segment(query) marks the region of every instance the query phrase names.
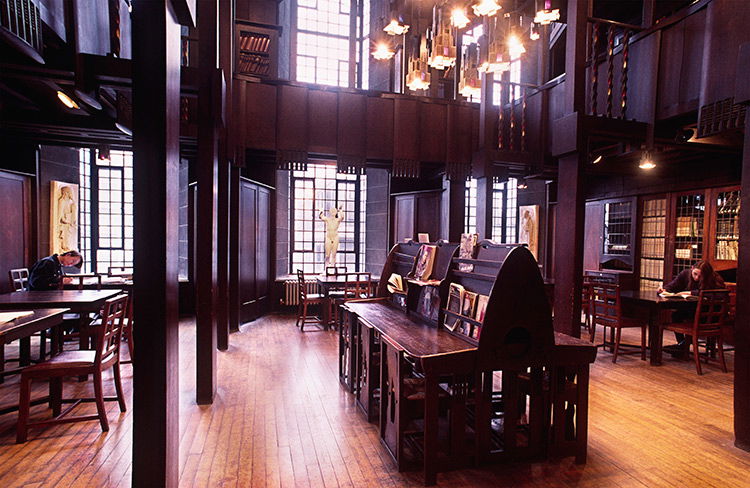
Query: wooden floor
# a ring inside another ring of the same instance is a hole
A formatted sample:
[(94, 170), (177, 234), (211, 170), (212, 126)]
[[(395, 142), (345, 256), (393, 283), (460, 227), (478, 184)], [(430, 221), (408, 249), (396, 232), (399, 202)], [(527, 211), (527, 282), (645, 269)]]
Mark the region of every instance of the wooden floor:
[[(219, 354), (219, 391), (213, 407), (200, 407), (194, 404), (194, 326), (188, 319), (182, 322), (180, 358), (181, 385), (180, 456), (181, 487), (243, 486), (421, 486), (419, 473), (399, 473), (380, 444), (376, 427), (365, 422), (355, 408), (351, 396), (337, 384), (336, 333), (312, 331), (300, 334), (289, 317), (270, 316), (244, 326), (242, 333), (232, 334), (230, 351)], [(575, 466), (571, 459), (440, 473), (439, 486), (564, 487), (750, 487), (750, 453), (733, 448), (732, 421), (732, 374), (722, 374), (716, 367), (708, 366), (703, 377), (697, 377), (691, 363), (666, 359), (663, 367), (652, 367), (633, 356), (624, 356), (613, 366), (610, 353), (600, 351), (597, 363), (592, 367), (590, 400), (589, 461), (585, 466)], [(14, 445), (15, 413), (0, 417), (0, 487), (130, 487), (131, 412), (120, 415), (114, 402), (108, 405), (111, 431), (102, 434), (96, 421), (31, 431), (27, 444)], [(16, 403), (18, 392), (16, 378), (0, 386), (0, 404)], [(131, 366), (124, 366), (123, 376), (128, 402), (131, 406)], [(71, 380), (65, 384), (66, 391), (78, 392), (89, 387)], [(41, 405), (31, 411), (38, 418), (50, 413)], [(42, 395), (46, 389), (40, 385), (35, 394)], [(93, 404), (80, 407), (94, 411)], [(105, 395), (114, 386), (106, 384)]]

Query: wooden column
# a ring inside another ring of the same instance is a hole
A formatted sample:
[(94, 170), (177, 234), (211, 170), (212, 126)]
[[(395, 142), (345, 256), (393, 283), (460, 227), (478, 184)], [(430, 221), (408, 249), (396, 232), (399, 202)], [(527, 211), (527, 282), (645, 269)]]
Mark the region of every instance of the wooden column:
[(566, 44), (565, 111), (563, 117), (554, 121), (552, 152), (558, 156), (558, 203), (556, 209), (554, 278), (555, 282), (554, 311), (554, 330), (580, 338), (580, 315), (583, 260), (583, 232), (585, 220), (582, 170), (587, 161), (586, 137), (582, 129), (581, 118), (585, 113), (585, 74), (587, 20), (591, 6), (589, 0), (568, 2)]
[(477, 178), (477, 229), (479, 240), (488, 239), (492, 239), (492, 197), (493, 187), (492, 176), (486, 176)]
[(240, 318), (240, 304), (239, 282), (240, 250), (240, 167), (232, 166), (230, 170), (230, 207), (229, 230), (229, 288), (228, 292), (229, 314), (229, 328), (233, 331), (238, 331), (241, 323)]
[(583, 184), (581, 169), (586, 162), (584, 153), (573, 153), (559, 158), (558, 175), (558, 199), (555, 232), (554, 255), (555, 262), (554, 271), (554, 330), (580, 338), (580, 321), (583, 256), (583, 242), (585, 214), (585, 208), (582, 188)]
[(740, 212), (740, 234), (738, 262), (735, 331), (734, 392), (734, 416), (735, 446), (750, 451), (750, 210), (750, 149), (750, 88), (747, 83), (747, 78), (750, 74), (750, 43), (741, 45), (736, 78), (735, 100), (739, 103), (744, 103), (747, 107), (744, 134), (744, 141), (741, 186), (741, 204), (745, 210)]
[(218, 154), (217, 107), (214, 97), (217, 72), (217, 0), (198, 0), (199, 59), (198, 134), (197, 196), (196, 251), (196, 398), (197, 404), (211, 404), (216, 390), (216, 320), (215, 309), (217, 302), (217, 193)]
[(134, 187), (134, 264), (135, 270), (134, 303), (135, 320), (144, 325), (134, 329), (135, 340), (139, 345), (139, 359), (134, 364), (132, 486), (178, 486), (179, 444), (178, 413), (178, 225), (180, 85), (180, 29), (174, 8), (182, 2), (184, 20), (184, 2), (163, 1), (135, 1), (132, 14), (133, 28), (132, 42)]
[(440, 237), (451, 242), (460, 242), (461, 235), (464, 231), (465, 209), (465, 180), (450, 180), (443, 176), (443, 192), (441, 202), (442, 216), (441, 214)]
[[(219, 169), (218, 180), (218, 223), (217, 227), (218, 235), (217, 261), (218, 297), (216, 308), (217, 332), (217, 343), (218, 349), (224, 351), (228, 349), (230, 325), (229, 316), (229, 273), (230, 259), (229, 236), (230, 202), (230, 170), (231, 160), (234, 156), (234, 141), (230, 134), (233, 112), (231, 103), (226, 103), (223, 116), (224, 126), (220, 132), (221, 140), (218, 165)], [(226, 80), (226, 90), (225, 101), (233, 100), (232, 94), (233, 84), (232, 80), (233, 66), (234, 15), (233, 0), (219, 0), (219, 66), (223, 73)]]

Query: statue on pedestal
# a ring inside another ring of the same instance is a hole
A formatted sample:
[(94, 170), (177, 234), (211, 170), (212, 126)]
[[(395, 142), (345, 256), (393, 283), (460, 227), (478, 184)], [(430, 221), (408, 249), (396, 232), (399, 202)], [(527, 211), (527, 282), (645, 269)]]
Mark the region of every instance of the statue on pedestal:
[(326, 226), (326, 233), (324, 245), (325, 255), (325, 266), (334, 266), (336, 263), (336, 256), (339, 244), (339, 238), (338, 231), (340, 224), (344, 218), (344, 213), (342, 208), (331, 207), (327, 216), (322, 209), (319, 212), (320, 219), (324, 221)]

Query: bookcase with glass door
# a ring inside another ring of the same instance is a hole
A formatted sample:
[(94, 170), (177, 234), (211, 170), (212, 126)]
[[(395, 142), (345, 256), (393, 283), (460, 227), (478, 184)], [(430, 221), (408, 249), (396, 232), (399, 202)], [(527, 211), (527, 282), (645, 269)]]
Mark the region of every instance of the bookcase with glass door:
[(656, 289), (699, 260), (706, 260), (718, 271), (736, 270), (739, 233), (740, 194), (738, 186), (694, 190), (663, 195), (642, 197), (639, 202), (638, 259), (639, 284), (642, 289)]

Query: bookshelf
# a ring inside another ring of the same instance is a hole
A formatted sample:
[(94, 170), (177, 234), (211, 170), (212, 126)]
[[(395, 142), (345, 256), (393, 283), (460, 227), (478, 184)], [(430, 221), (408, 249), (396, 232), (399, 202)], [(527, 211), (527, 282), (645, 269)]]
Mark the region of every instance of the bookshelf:
[(739, 233), (740, 190), (730, 190), (728, 191), (718, 191), (713, 202), (715, 205), (713, 210), (716, 226), (713, 242), (714, 249), (713, 254), (713, 259), (717, 261), (736, 261), (738, 255)]
[(614, 202), (605, 204), (604, 209), (605, 214), (604, 221), (604, 245), (603, 254), (607, 255), (626, 256), (631, 255), (632, 217), (632, 203), (629, 199), (628, 201)]
[(238, 22), (236, 28), (236, 51), (235, 74), (265, 78), (276, 78), (277, 71), (278, 27), (245, 22)]
[(667, 198), (658, 198), (646, 199), (642, 202), (641, 211), (640, 262), (640, 289), (657, 289), (663, 284), (664, 274), (667, 209)]
[(672, 260), (671, 275), (675, 276), (685, 269), (691, 267), (693, 263), (703, 258), (704, 254), (704, 229), (706, 213), (706, 192), (693, 192), (677, 195), (674, 200), (674, 243), (671, 256)]

